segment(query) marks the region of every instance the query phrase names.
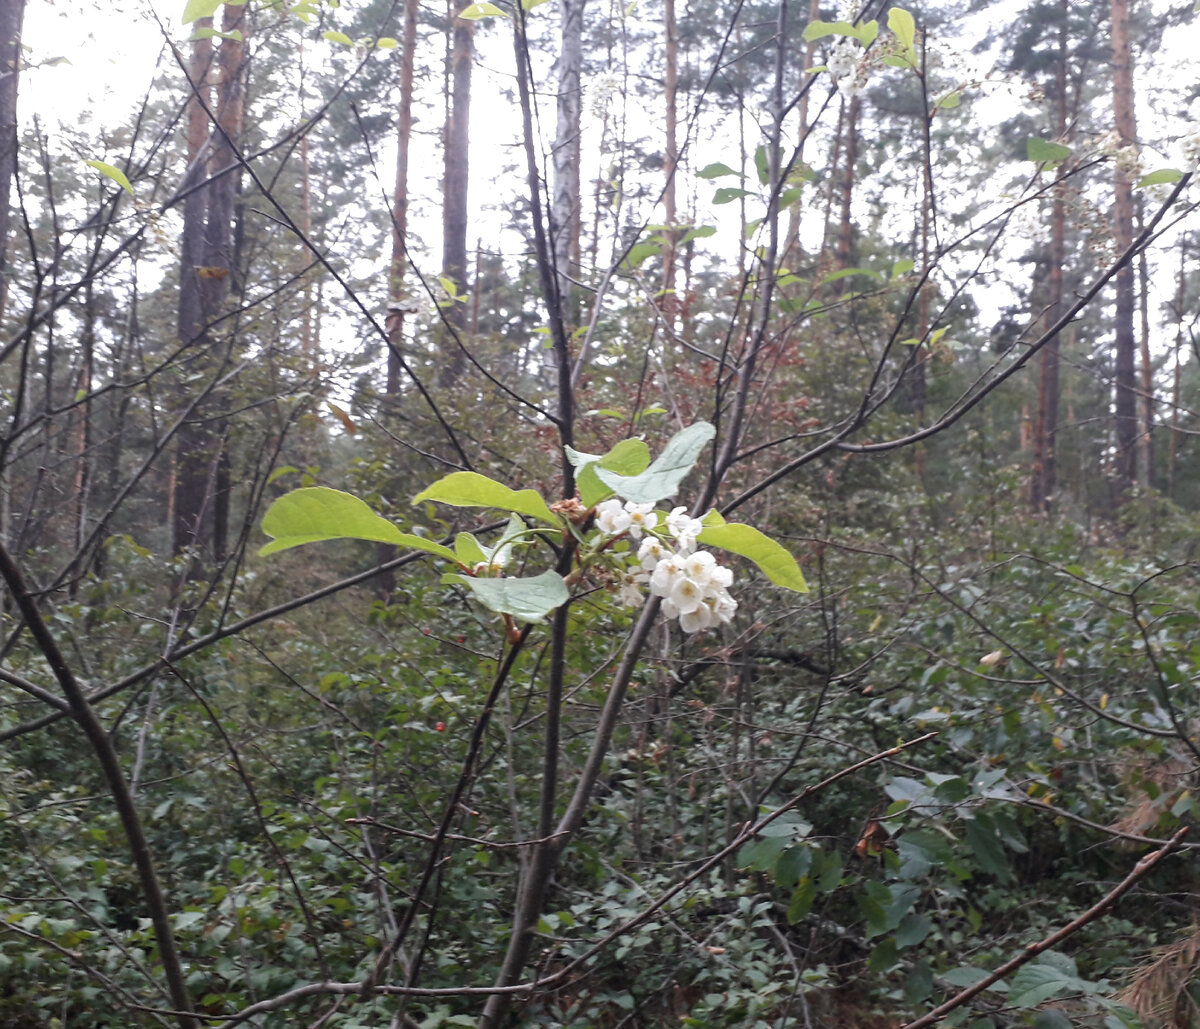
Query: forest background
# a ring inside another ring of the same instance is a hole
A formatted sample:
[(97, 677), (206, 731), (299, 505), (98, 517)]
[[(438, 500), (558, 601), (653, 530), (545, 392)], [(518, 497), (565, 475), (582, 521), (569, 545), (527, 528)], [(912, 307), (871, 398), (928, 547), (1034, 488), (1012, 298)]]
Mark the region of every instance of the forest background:
[(16, 1026), (928, 1026), (1200, 1026), (1200, 936), (1194, 868), (1200, 677), (1197, 196), (1199, 83), (1194, 5), (1131, 0), (842, 6), (774, 0), (477, 3), (184, 3), (81, 15), (161, 52), (152, 79), (132, 107), (115, 95), (66, 126), (49, 112), (95, 60), (20, 34), (52, 8), (0, 0), (0, 577), (0, 1024)]

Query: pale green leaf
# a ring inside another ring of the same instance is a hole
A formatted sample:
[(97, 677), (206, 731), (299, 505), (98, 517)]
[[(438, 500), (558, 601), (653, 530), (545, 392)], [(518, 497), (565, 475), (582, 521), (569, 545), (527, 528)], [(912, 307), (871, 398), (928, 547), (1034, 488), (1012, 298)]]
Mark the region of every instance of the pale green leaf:
[(550, 0), (521, 0), (522, 4), (522, 9), (527, 12), (549, 1)]
[(348, 46), (353, 46), (353, 40), (347, 35), (339, 31), (330, 30), (323, 33), (323, 38), (328, 41), (342, 44)]
[(906, 10), (898, 7), (894, 7), (889, 11), (888, 20), (888, 28), (893, 33), (906, 49), (910, 51), (914, 50), (915, 40), (915, 24), (912, 14)]
[(645, 470), (650, 462), (649, 450), (643, 440), (632, 438), (618, 442), (606, 455), (590, 455), (565, 447), (568, 459), (577, 471), (576, 484), (584, 507), (591, 507), (612, 493), (612, 489), (601, 482), (596, 474), (596, 468), (601, 467), (621, 475), (636, 475)]
[(713, 204), (720, 205), (730, 203), (739, 198), (753, 196), (752, 192), (745, 189), (733, 187), (722, 187), (715, 192), (712, 201)]
[(937, 102), (936, 107), (943, 109), (952, 109), (958, 107), (961, 102), (961, 95), (960, 91), (955, 90), (940, 98)]
[(707, 524), (698, 537), (698, 541), (708, 546), (716, 547), (749, 559), (775, 584), (797, 592), (808, 592), (808, 588), (801, 571), (793, 555), (777, 542), (751, 526), (739, 523)]
[(1183, 172), (1176, 169), (1160, 169), (1146, 175), (1139, 180), (1134, 188), (1142, 188), (1154, 185), (1177, 183), (1183, 176)]
[(182, 24), (190, 24), (195, 21), (204, 18), (212, 17), (221, 5), (224, 0), (187, 0), (182, 18)]
[(414, 504), (429, 500), (459, 507), (473, 507), (494, 508), (531, 516), (553, 524), (557, 522), (541, 496), (533, 490), (528, 489), (516, 491), (483, 475), (473, 472), (454, 472), (437, 481), (413, 499)]
[(709, 423), (701, 421), (687, 427), (670, 439), (657, 459), (642, 473), (632, 476), (624, 476), (603, 467), (597, 468), (597, 475), (601, 481), (624, 499), (637, 503), (655, 503), (676, 493), (682, 480), (692, 468), (704, 447), (715, 434), (715, 429)]
[(1035, 137), (1027, 140), (1027, 159), (1034, 162), (1055, 165), (1067, 159), (1072, 153), (1071, 149), (1061, 144)]
[(501, 8), (490, 2), (472, 3), (460, 12), (457, 17), (467, 20), (477, 20), (487, 17), (499, 16), (504, 17), (509, 17)]
[(412, 534), (403, 533), (390, 522), (374, 513), (364, 501), (347, 493), (324, 487), (305, 487), (286, 494), (275, 501), (263, 517), (262, 526), (263, 532), (274, 539), (259, 550), (260, 555), (267, 555), (307, 543), (347, 538), (386, 543), (421, 550), (456, 562), (455, 554), (445, 546)]
[(712, 179), (732, 175), (738, 175), (739, 173), (723, 163), (717, 162), (708, 165), (697, 173), (698, 177), (706, 179)]
[(832, 35), (854, 39), (866, 45), (874, 41), (878, 33), (878, 24), (874, 20), (857, 25), (845, 21), (831, 22), (815, 21), (808, 24), (803, 34), (805, 40), (811, 42)]
[(470, 533), (463, 532), (458, 534), (455, 539), (454, 550), (460, 563), (471, 568), (480, 563), (486, 563), (488, 558), (476, 537)]
[(630, 269), (636, 269), (648, 259), (661, 253), (663, 248), (660, 242), (647, 241), (638, 243), (631, 247), (623, 263)]
[(380, 37), (375, 44), (377, 48), (389, 50), (398, 48), (399, 43), (394, 37)]
[(569, 598), (569, 591), (562, 577), (551, 569), (537, 576), (526, 578), (485, 578), (461, 576), (458, 580), (470, 589), (480, 603), (492, 611), (502, 614), (507, 614), (518, 620), (528, 622), (540, 622), (551, 611), (565, 603)]
[(132, 187), (125, 173), (111, 164), (97, 160), (88, 160), (84, 163), (97, 170), (113, 181), (132, 196), (133, 192)]

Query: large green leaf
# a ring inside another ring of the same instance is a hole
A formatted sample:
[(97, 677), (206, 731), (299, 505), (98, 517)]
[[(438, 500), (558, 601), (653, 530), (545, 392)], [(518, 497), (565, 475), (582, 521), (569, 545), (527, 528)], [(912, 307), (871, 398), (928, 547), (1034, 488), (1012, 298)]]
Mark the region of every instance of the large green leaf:
[(798, 592), (808, 592), (808, 588), (802, 573), (793, 555), (777, 542), (750, 525), (738, 523), (727, 523), (718, 525), (706, 525), (698, 537), (700, 543), (722, 549), (745, 557), (755, 563), (771, 582)]
[(528, 489), (516, 491), (483, 475), (473, 472), (454, 472), (437, 481), (413, 499), (414, 504), (429, 500), (460, 507), (476, 507), (495, 508), (531, 516), (553, 524), (556, 520), (541, 496), (533, 490)]
[(622, 475), (636, 475), (645, 470), (650, 462), (649, 450), (644, 441), (634, 438), (619, 441), (606, 455), (590, 455), (568, 447), (564, 448), (569, 461), (577, 471), (576, 484), (584, 507), (591, 507), (612, 493), (612, 489), (601, 482), (595, 473), (597, 467)]
[(526, 578), (489, 578), (461, 576), (457, 579), (472, 590), (477, 600), (490, 610), (527, 622), (540, 622), (551, 611), (565, 603), (569, 598), (569, 591), (562, 576), (552, 570), (548, 570), (537, 576)]
[(600, 465), (595, 472), (601, 482), (626, 500), (636, 503), (655, 503), (676, 493), (682, 480), (692, 468), (704, 447), (715, 434), (715, 430), (711, 424), (702, 421), (687, 427), (670, 439), (657, 459), (639, 475), (625, 476)]
[(1027, 141), (1027, 160), (1046, 164), (1052, 167), (1071, 157), (1072, 148), (1034, 136)]
[(457, 562), (455, 555), (449, 548), (422, 537), (400, 531), (390, 522), (374, 513), (365, 502), (351, 494), (325, 487), (307, 487), (292, 491), (276, 500), (263, 517), (262, 530), (274, 539), (259, 550), (263, 556), (308, 543), (347, 538), (387, 543), (424, 551)]

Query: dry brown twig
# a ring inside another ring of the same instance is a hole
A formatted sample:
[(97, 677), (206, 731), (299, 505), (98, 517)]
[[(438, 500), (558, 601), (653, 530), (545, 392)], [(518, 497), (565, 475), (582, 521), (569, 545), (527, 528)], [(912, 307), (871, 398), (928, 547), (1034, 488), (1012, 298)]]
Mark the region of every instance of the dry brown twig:
[(1125, 893), (1170, 853), (1178, 848), (1188, 828), (1183, 826), (1158, 850), (1141, 858), (1126, 877), (1098, 902), (1074, 920), (1037, 942), (1029, 945), (1018, 955), (1002, 965), (982, 980), (964, 990), (918, 1019), (904, 1025), (900, 1029), (924, 1029), (940, 1021), (945, 1015), (961, 1006), (1040, 954), (1053, 947), (1105, 913)]

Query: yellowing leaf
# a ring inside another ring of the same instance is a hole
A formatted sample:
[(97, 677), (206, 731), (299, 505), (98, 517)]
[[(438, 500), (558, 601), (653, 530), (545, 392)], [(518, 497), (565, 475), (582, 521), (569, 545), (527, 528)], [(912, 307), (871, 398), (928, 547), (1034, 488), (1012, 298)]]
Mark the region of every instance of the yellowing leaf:
[(132, 196), (133, 192), (132, 187), (125, 173), (111, 164), (97, 160), (88, 160), (84, 163), (99, 171), (126, 191)]

